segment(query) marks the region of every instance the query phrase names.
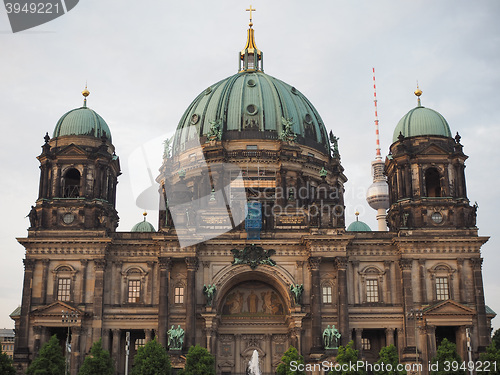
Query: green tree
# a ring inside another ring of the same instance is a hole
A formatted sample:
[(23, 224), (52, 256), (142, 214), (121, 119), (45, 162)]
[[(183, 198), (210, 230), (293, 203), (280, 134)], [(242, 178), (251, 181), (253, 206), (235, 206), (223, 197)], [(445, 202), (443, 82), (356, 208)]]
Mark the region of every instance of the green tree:
[(492, 341), (490, 345), (486, 348), (486, 352), (480, 354), (479, 360), (482, 364), (483, 368), (481, 369), (486, 372), (484, 367), (488, 366), (489, 361), (488, 374), (491, 375), (500, 375), (500, 350), (498, 349), (495, 341)]
[(197, 375), (201, 374), (206, 375), (216, 375), (215, 366), (215, 359), (212, 355), (206, 348), (197, 345), (195, 346), (191, 346), (186, 357), (185, 368), (179, 372), (179, 375)]
[(108, 351), (103, 349), (101, 339), (100, 339), (93, 344), (89, 354), (86, 356), (82, 366), (79, 371), (79, 375), (93, 375), (97, 374), (102, 375), (114, 375), (114, 365), (112, 360)]
[(170, 360), (165, 349), (161, 344), (157, 342), (156, 339), (150, 341), (144, 346), (139, 348), (137, 353), (134, 358), (134, 364), (131, 373), (133, 375), (170, 375), (171, 371), (171, 365)]
[(65, 359), (62, 353), (62, 349), (56, 336), (57, 335), (53, 335), (48, 342), (43, 345), (40, 350), (38, 355), (28, 368), (27, 373), (29, 375), (62, 375), (65, 371)]
[[(436, 356), (432, 359), (431, 364), (438, 363), (438, 369), (435, 371), (431, 371), (431, 375), (465, 375), (465, 370), (459, 368), (462, 364), (462, 360), (457, 351), (456, 345), (445, 338), (437, 348)], [(454, 363), (458, 364), (458, 366), (453, 366)]]
[(0, 351), (0, 374), (5, 375), (15, 375), (16, 371), (12, 364), (12, 361), (10, 357), (5, 353)]
[(282, 355), (281, 362), (277, 368), (276, 375), (306, 375), (306, 372), (297, 370), (293, 371), (292, 369), (291, 362), (292, 362), (297, 366), (300, 364), (304, 364), (304, 360), (303, 356), (299, 355), (299, 354), (296, 348), (291, 345), (286, 352)]
[(500, 349), (500, 329), (497, 329), (494, 333), (492, 339), (495, 343), (496, 348)]
[(402, 371), (398, 371), (397, 367), (399, 363), (397, 348), (393, 344), (382, 348), (379, 353), (379, 358), (376, 363), (380, 366), (380, 371), (373, 371), (374, 375), (406, 375), (406, 371), (403, 369)]
[(354, 343), (351, 339), (347, 346), (340, 346), (338, 349), (338, 353), (336, 359), (336, 363), (341, 366), (335, 366), (339, 369), (334, 369), (328, 373), (331, 375), (364, 375), (366, 374), (365, 370), (361, 368), (358, 369), (348, 365), (354, 364), (358, 361), (359, 357), (358, 351), (353, 348)]

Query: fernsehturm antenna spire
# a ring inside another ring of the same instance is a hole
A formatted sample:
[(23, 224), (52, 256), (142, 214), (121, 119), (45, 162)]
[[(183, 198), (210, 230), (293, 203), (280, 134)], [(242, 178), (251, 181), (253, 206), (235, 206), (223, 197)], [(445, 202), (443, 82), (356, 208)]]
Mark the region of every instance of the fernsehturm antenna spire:
[(367, 192), (367, 201), (370, 206), (377, 211), (378, 231), (387, 231), (386, 216), (386, 212), (389, 207), (389, 195), (387, 182), (383, 173), (385, 164), (382, 158), (381, 153), (379, 131), (379, 126), (377, 100), (375, 77), (375, 70), (373, 67), (373, 81), (374, 95), (375, 117), (376, 150), (375, 160), (372, 163), (373, 182)]

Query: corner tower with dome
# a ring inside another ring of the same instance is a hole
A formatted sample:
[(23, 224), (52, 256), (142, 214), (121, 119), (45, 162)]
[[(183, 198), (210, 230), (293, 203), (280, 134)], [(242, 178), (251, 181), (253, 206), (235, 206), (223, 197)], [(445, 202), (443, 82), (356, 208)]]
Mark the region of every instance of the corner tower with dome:
[[(358, 219), (346, 229), (344, 217), (344, 186), (347, 182), (341, 162), (335, 124), (325, 124), (315, 108), (300, 90), (263, 72), (263, 52), (256, 47), (255, 32), (251, 21), (244, 50), (238, 53), (238, 72), (204, 89), (186, 108), (173, 139), (166, 141), (163, 162), (157, 179), (159, 214), (157, 229), (144, 218), (131, 229), (119, 230), (115, 201), (120, 166), (106, 121), (85, 104), (63, 115), (41, 149), (39, 195), (30, 214), (31, 225), (27, 237), (18, 239), (26, 251), (22, 306), (11, 315), (16, 324), (15, 364), (21, 374), (52, 335), (71, 343), (70, 374), (76, 375), (93, 342), (100, 339), (115, 361), (116, 374), (125, 374), (125, 344), (130, 336), (129, 369), (140, 346), (155, 338), (168, 350), (174, 369), (182, 369), (189, 346), (200, 344), (216, 357), (216, 373), (222, 375), (243, 374), (254, 351), (258, 351), (262, 373), (274, 373), (284, 352), (293, 345), (311, 366), (335, 360), (337, 350), (328, 338), (333, 331), (341, 346), (353, 341), (363, 360), (374, 363), (382, 346), (396, 345), (401, 363), (427, 363), (435, 355), (437, 345), (445, 338), (455, 342), (462, 359), (467, 357), (467, 331), (470, 335), (473, 360), (487, 347), (494, 312), (484, 304), (480, 247), (488, 238), (479, 236), (475, 221), (477, 205), (471, 205), (466, 195), (464, 165), (466, 158), (458, 135), (454, 138), (442, 115), (419, 104), (398, 123), (385, 165), (379, 152), (375, 164), (377, 182), (386, 176), (389, 194), (388, 230), (373, 231)], [(376, 187), (369, 194), (370, 204), (385, 215), (387, 195)]]

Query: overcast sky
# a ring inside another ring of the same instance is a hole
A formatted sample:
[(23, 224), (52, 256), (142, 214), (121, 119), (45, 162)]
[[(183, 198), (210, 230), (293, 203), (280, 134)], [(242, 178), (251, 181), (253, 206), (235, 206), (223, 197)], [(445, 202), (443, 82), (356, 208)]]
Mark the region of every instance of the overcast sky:
[[(253, 15), (257, 46), (264, 52), (264, 72), (297, 87), (314, 105), (328, 127), (340, 138), (339, 147), (348, 182), (346, 186), (347, 223), (353, 222), (356, 209), (361, 211), (360, 219), (376, 229), (375, 213), (365, 202), (365, 192), (371, 183), (370, 164), (375, 155), (372, 67), (376, 68), (377, 90), (382, 151), (386, 155), (397, 121), (416, 105), (414, 92), (417, 79), (423, 92), (422, 104), (439, 112), (447, 119), (453, 133), (460, 132), (465, 153), (469, 156), (466, 172), (469, 200), (478, 202), (478, 225), (480, 235), (493, 237), (482, 248), (486, 303), (500, 313), (499, 237), (495, 215), (500, 211), (498, 200), (500, 125), (500, 4), (497, 0), (345, 1), (255, 0), (251, 5), (258, 10)], [(0, 9), (0, 122), (2, 138), (0, 149), (1, 170), (0, 263), (0, 327), (12, 327), (14, 322), (8, 316), (21, 302), (24, 249), (14, 238), (26, 236), (29, 222), (25, 217), (38, 195), (39, 165), (37, 160), (45, 131), (51, 134), (58, 119), (66, 112), (82, 105), (81, 92), (87, 80), (91, 94), (87, 103), (108, 122), (122, 167), (118, 188), (117, 207), (120, 217), (119, 230), (126, 231), (143, 218), (132, 193), (128, 157), (138, 148), (155, 138), (173, 132), (185, 109), (203, 89), (237, 71), (237, 54), (245, 45), (249, 3), (238, 0), (209, 1), (114, 1), (82, 0), (71, 12), (51, 22), (30, 30), (12, 34), (5, 9)], [(157, 216), (151, 211), (148, 219), (157, 227)]]

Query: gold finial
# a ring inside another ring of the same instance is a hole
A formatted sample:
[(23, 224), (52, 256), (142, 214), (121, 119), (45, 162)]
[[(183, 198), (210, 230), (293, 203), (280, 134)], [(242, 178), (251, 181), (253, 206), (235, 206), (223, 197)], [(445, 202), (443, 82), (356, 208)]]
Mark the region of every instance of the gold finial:
[(252, 11), (256, 11), (256, 9), (252, 9), (252, 6), (250, 5), (249, 9), (247, 9), (245, 10), (249, 12), (250, 19), (249, 26), (251, 27), (253, 26), (252, 19)]
[(417, 88), (414, 92), (415, 96), (416, 95), (418, 99), (418, 105), (420, 108), (421, 104), (420, 97), (422, 94), (422, 90), (419, 89), (418, 80), (417, 82)]
[(417, 82), (417, 88), (414, 92), (414, 94), (418, 97), (420, 97), (422, 94), (422, 90), (419, 89), (418, 80)]
[(86, 82), (85, 88), (82, 92), (82, 94), (85, 98), (89, 96), (90, 95), (90, 91), (87, 88), (87, 84)]
[(87, 102), (87, 98), (90, 94), (90, 92), (87, 88), (87, 84), (86, 82), (85, 88), (82, 92), (82, 94), (84, 97), (84, 101), (83, 106), (86, 107)]
[(145, 210), (143, 213), (144, 221), (146, 221), (147, 212)]
[(355, 212), (356, 220), (357, 222), (359, 220), (358, 217), (360, 215), (359, 211), (357, 211)]

